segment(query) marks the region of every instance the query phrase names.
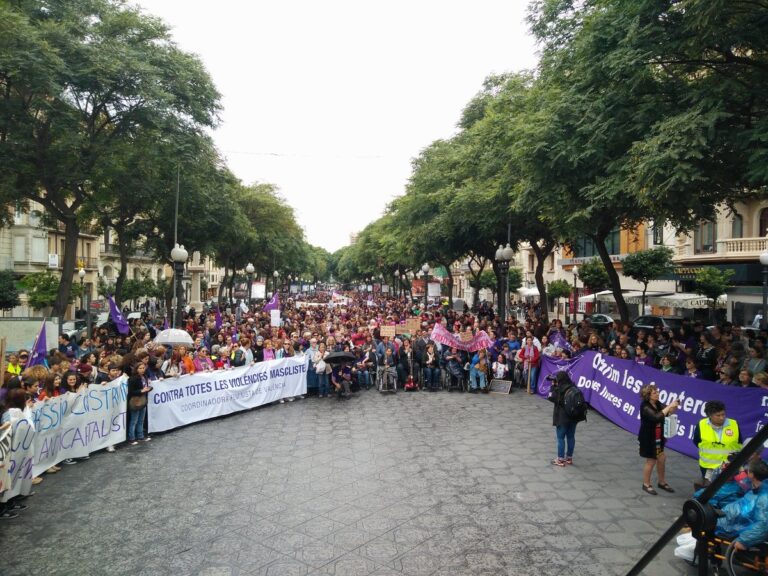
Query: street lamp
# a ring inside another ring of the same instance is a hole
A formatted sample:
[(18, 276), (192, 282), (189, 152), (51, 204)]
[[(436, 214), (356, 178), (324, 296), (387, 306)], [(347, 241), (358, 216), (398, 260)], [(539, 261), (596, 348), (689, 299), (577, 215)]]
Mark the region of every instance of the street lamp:
[(279, 276), (279, 273), (276, 269), (273, 273), (273, 296), (277, 291), (277, 280)]
[(766, 330), (768, 326), (768, 248), (760, 254), (759, 260), (763, 267), (762, 300), (761, 322), (760, 326), (761, 330)]
[(248, 283), (247, 288), (247, 302), (250, 307), (252, 285), (253, 275), (255, 271), (253, 264), (249, 262), (246, 267), (245, 270), (247, 274)]
[(174, 324), (174, 328), (181, 328), (183, 321), (183, 292), (182, 277), (185, 264), (188, 258), (188, 253), (183, 245), (176, 244), (171, 252), (171, 258), (173, 262), (174, 274), (174, 279), (176, 283), (176, 312)]
[(86, 275), (86, 271), (81, 267), (78, 272), (78, 276), (80, 280), (81, 290), (81, 309), (85, 310), (85, 300), (84, 283), (84, 279)]
[(576, 321), (577, 303), (577, 279), (579, 270), (578, 266), (574, 265), (572, 269), (574, 279), (573, 290), (573, 296), (572, 317), (572, 321), (575, 325)]
[(393, 294), (396, 298), (399, 298), (399, 288), (400, 290), (399, 279), (400, 273), (399, 268), (394, 271)]
[(420, 268), (424, 275), (425, 297), (424, 308), (425, 312), (428, 308), (428, 291), (429, 279), (430, 269), (429, 265), (426, 263)]
[(495, 254), (495, 259), (500, 270), (501, 274), (501, 280), (499, 300), (499, 314), (502, 325), (506, 322), (506, 314), (508, 275), (510, 263), (514, 256), (514, 252), (509, 243), (504, 247), (500, 244)]

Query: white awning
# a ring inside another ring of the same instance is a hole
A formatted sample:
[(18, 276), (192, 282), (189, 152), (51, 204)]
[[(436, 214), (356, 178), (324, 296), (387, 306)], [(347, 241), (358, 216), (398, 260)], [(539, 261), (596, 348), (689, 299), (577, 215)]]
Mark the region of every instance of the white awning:
[[(712, 306), (712, 300), (702, 295), (693, 293), (673, 293), (668, 295), (656, 296), (648, 299), (648, 303), (661, 307), (665, 307), (686, 309), (709, 308)], [(726, 308), (727, 295), (723, 294), (718, 299), (718, 308)]]
[(535, 297), (539, 296), (539, 292), (537, 288), (531, 288), (521, 287), (516, 291), (523, 297)]
[[(626, 303), (631, 304), (642, 304), (642, 291), (633, 291), (624, 293), (624, 299)], [(673, 294), (670, 292), (647, 291), (646, 294), (646, 304), (650, 304), (650, 298), (656, 298), (663, 297)]]
[(578, 301), (581, 303), (594, 303), (596, 300), (601, 302), (614, 300), (611, 290), (606, 290), (597, 293), (583, 296), (579, 297)]

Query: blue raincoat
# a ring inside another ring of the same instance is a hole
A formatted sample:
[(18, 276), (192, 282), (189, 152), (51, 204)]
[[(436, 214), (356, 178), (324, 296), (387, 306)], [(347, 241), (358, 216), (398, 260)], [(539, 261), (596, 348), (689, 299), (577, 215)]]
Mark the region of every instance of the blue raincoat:
[(718, 519), (716, 533), (721, 534), (737, 534), (736, 540), (748, 547), (755, 546), (765, 541), (768, 537), (768, 481), (763, 481), (758, 489), (748, 492), (745, 496), (726, 506), (723, 510), (725, 516)]

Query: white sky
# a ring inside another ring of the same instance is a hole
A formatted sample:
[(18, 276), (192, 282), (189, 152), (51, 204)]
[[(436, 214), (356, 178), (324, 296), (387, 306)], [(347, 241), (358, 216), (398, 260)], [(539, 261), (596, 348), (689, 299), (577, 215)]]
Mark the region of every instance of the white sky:
[(388, 202), (402, 194), (411, 170), (411, 159), (434, 140), (453, 136), (461, 111), (489, 74), (534, 68), (538, 56), (524, 21), (528, 0), (393, 0), (374, 2), (367, 0), (253, 0), (136, 0), (139, 5), (171, 26), (174, 39), (182, 49), (200, 55), (223, 98), (222, 124), (213, 135), (230, 168), (244, 183), (271, 182), (278, 186), (305, 229), (307, 240), (332, 252), (349, 243), (350, 236), (381, 216)]

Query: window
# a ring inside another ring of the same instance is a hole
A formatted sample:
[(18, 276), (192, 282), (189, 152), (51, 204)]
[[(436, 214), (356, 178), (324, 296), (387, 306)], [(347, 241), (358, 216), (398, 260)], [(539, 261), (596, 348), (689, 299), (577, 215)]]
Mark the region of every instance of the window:
[(664, 221), (654, 222), (653, 231), (653, 244), (656, 246), (664, 244), (664, 238), (663, 234), (664, 230)]
[(47, 244), (46, 238), (34, 237), (32, 239), (32, 261), (42, 263), (47, 263), (48, 259)]
[(732, 226), (731, 237), (735, 239), (743, 238), (743, 218), (740, 214), (735, 214), (732, 222)]
[[(592, 239), (584, 237), (575, 241), (572, 247), (574, 257), (585, 257), (583, 258), (598, 256), (598, 252)], [(620, 231), (617, 227), (607, 235), (605, 244), (609, 254), (614, 255), (620, 254)]]
[(26, 253), (26, 238), (23, 236), (14, 236), (13, 241), (13, 248), (14, 260), (18, 262), (25, 261), (27, 260)]
[(768, 236), (768, 208), (763, 208), (760, 214), (759, 225), (759, 229), (758, 236), (763, 237)]
[(707, 253), (715, 253), (716, 235), (716, 226), (714, 222), (710, 221), (705, 221), (700, 223), (694, 232), (694, 251), (696, 254)]
[(20, 203), (17, 203), (15, 207), (14, 216), (14, 225), (18, 225), (22, 224), (23, 220), (23, 211), (22, 207)]

